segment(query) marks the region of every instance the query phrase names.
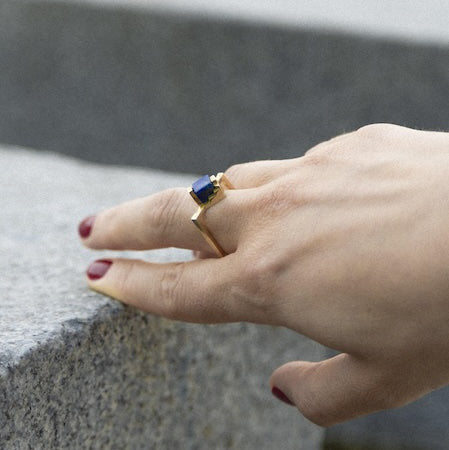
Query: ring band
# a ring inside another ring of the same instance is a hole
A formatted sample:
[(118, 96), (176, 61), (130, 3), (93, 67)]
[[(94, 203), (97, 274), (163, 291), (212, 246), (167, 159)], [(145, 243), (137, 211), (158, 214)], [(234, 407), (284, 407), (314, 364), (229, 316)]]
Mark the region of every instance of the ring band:
[(212, 249), (213, 249), (218, 256), (226, 256), (226, 253), (214, 237), (205, 222), (204, 217), (205, 211), (212, 206), (225, 198), (224, 189), (235, 189), (223, 173), (219, 173), (215, 176), (211, 176), (205, 175), (193, 183), (189, 192), (192, 197), (199, 206), (198, 211), (191, 217), (192, 223), (196, 226)]

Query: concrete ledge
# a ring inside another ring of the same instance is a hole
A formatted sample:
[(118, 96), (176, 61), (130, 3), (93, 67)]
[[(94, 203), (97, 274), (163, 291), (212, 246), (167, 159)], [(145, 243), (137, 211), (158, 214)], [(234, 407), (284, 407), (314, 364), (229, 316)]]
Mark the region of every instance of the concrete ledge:
[[(321, 359), (324, 349), (286, 330), (242, 324), (210, 327), (177, 323), (145, 315), (86, 289), (83, 273), (88, 262), (97, 256), (80, 246), (76, 234), (77, 219), (111, 204), (175, 185), (186, 185), (193, 177), (124, 168), (104, 168), (49, 154), (10, 148), (0, 149), (1, 185), (3, 200), (0, 227), (0, 310), (0, 449), (56, 449), (67, 448), (118, 449), (177, 448), (220, 449), (319, 449), (324, 431), (301, 418), (295, 409), (286, 407), (271, 396), (267, 382), (272, 370), (287, 360), (300, 358)], [(138, 255), (161, 261), (187, 258), (186, 252), (167, 250)]]

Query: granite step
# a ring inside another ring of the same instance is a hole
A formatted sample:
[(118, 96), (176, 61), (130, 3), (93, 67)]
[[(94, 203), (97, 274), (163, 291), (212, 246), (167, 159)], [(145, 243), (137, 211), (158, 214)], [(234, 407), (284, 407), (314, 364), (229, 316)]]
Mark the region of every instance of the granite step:
[[(2, 146), (0, 152), (2, 211), (0, 223), (0, 448), (5, 449), (181, 449), (273, 449), (281, 443), (283, 449), (319, 449), (324, 435), (323, 430), (302, 418), (294, 408), (287, 407), (272, 397), (267, 383), (272, 370), (288, 360), (302, 358), (316, 360), (324, 356), (323, 348), (285, 329), (245, 324), (210, 326), (178, 323), (144, 314), (90, 290), (85, 286), (84, 271), (89, 262), (99, 255), (80, 246), (77, 234), (77, 221), (86, 215), (116, 203), (174, 186), (188, 186), (196, 177), (157, 171), (107, 167), (82, 162), (55, 154)], [(190, 258), (189, 252), (169, 249), (139, 254), (142, 258), (163, 262)], [(136, 256), (134, 251), (123, 255)]]

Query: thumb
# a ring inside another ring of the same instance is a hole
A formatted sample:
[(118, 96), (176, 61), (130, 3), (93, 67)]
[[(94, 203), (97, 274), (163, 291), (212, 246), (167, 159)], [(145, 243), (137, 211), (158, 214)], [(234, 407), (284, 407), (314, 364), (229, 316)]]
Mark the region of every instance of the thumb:
[(346, 354), (340, 354), (332, 358), (316, 363), (297, 361), (288, 363), (278, 368), (271, 376), (270, 383), (272, 393), (282, 401), (295, 405), (303, 415), (314, 423), (323, 426), (329, 426), (365, 414), (397, 406), (395, 399), (397, 395), (393, 385), (392, 377), (382, 375), (383, 371), (373, 364)]

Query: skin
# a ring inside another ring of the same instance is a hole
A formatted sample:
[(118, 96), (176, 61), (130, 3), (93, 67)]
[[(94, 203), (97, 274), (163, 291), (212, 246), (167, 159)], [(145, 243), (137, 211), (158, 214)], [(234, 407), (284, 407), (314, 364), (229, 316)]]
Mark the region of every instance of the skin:
[(270, 384), (283, 392), (306, 417), (317, 424), (327, 426), (379, 410), (401, 406), (449, 383), (449, 133), (423, 132), (386, 124), (368, 126), (316, 146), (303, 157), (280, 161), (263, 161), (234, 166), (225, 173), (237, 189), (227, 192), (227, 198), (207, 210), (207, 224), (229, 255), (222, 258), (211, 258), (210, 248), (189, 220), (197, 207), (185, 189), (173, 189), (120, 205), (97, 214), (90, 236), (82, 242), (91, 249), (152, 249), (172, 246), (193, 249), (199, 257), (186, 263), (160, 265), (136, 260), (115, 259), (104, 277), (87, 283), (93, 289), (154, 314), (178, 320), (203, 323), (243, 321), (288, 327), (340, 352), (338, 356), (316, 363), (297, 361), (284, 364), (273, 373)]

